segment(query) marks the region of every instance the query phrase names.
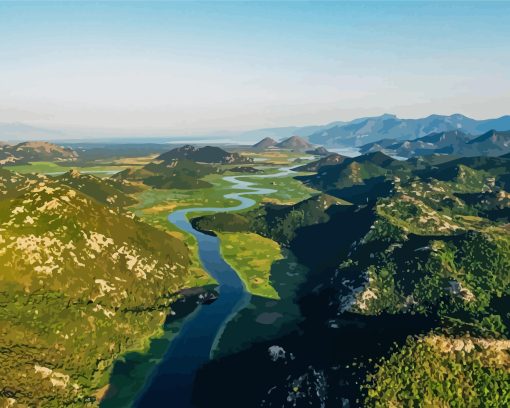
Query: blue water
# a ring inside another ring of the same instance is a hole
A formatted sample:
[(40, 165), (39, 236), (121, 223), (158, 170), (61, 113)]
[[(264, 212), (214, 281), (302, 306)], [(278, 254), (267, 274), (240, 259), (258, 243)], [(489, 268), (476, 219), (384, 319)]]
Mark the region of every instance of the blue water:
[(214, 346), (228, 320), (248, 304), (250, 296), (238, 275), (223, 258), (220, 251), (220, 243), (217, 237), (204, 234), (194, 229), (187, 218), (188, 213), (198, 211), (217, 212), (236, 211), (252, 207), (256, 202), (245, 195), (269, 195), (277, 190), (254, 187), (257, 183), (239, 180), (244, 177), (255, 178), (272, 178), (286, 176), (293, 170), (283, 167), (279, 173), (269, 175), (247, 176), (228, 176), (223, 179), (234, 184), (231, 188), (244, 191), (225, 194), (224, 198), (237, 200), (241, 203), (232, 207), (212, 207), (183, 209), (175, 211), (168, 216), (168, 220), (182, 230), (191, 234), (197, 239), (199, 255), (203, 267), (218, 283), (219, 298), (212, 304), (199, 306), (195, 312), (186, 319), (178, 334), (172, 342), (163, 360), (154, 373), (135, 404), (138, 408), (159, 407), (186, 408), (191, 406), (192, 389), (197, 370), (209, 360)]

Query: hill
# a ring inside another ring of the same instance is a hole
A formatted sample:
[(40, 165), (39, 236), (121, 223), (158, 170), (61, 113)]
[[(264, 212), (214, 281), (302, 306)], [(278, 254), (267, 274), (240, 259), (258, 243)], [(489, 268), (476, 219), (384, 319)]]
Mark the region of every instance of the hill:
[(323, 156), (327, 156), (331, 154), (327, 149), (322, 146), (320, 146), (316, 148), (311, 150), (307, 150), (305, 153), (314, 155)]
[(361, 146), (384, 139), (413, 140), (434, 133), (440, 133), (455, 130), (459, 130), (467, 134), (480, 135), (492, 129), (503, 131), (510, 129), (510, 115), (495, 119), (477, 120), (458, 114), (448, 116), (440, 115), (431, 115), (425, 118), (413, 119), (402, 119), (390, 114), (385, 114), (380, 116), (356, 119), (347, 123), (341, 123), (334, 126), (327, 126), (308, 136), (309, 142), (330, 146)]
[(327, 156), (316, 161), (312, 162), (306, 164), (295, 168), (294, 171), (313, 172), (317, 172), (322, 167), (334, 165), (342, 163), (346, 158), (346, 157), (336, 153), (332, 153)]
[(203, 163), (234, 164), (242, 164), (253, 163), (253, 159), (243, 156), (238, 153), (230, 153), (218, 147), (208, 146), (198, 148), (190, 145), (186, 145), (171, 150), (158, 156), (157, 160), (168, 162), (175, 160), (186, 160)]
[(80, 174), (77, 170), (72, 170), (62, 175), (56, 177), (57, 180), (70, 187), (85, 194), (106, 206), (119, 207), (125, 207), (136, 203), (136, 200), (127, 194), (136, 192), (141, 189), (124, 180), (117, 180), (109, 178), (99, 178), (93, 175)]
[[(404, 164), (378, 154), (347, 160), (338, 165), (325, 167), (324, 172), (336, 167), (336, 175), (356, 164), (387, 173), (339, 188), (338, 193), (366, 198), (367, 185), (384, 192), (350, 205), (314, 205), (306, 202), (288, 206), (266, 206), (261, 210), (240, 214), (234, 219), (203, 217), (195, 223), (211, 230), (218, 228), (253, 231), (270, 237), (288, 248), (308, 269), (293, 301), (299, 305), (301, 313), (294, 328), (261, 339), (241, 350), (213, 361), (200, 371), (195, 387), (194, 400), (196, 406), (223, 405), (238, 406), (244, 401), (254, 401), (249, 406), (285, 406), (289, 400), (300, 406), (403, 406), (414, 400), (432, 406), (500, 406), (499, 400), (510, 391), (506, 361), (510, 343), (507, 339), (510, 322), (509, 296), (510, 240), (508, 234), (510, 194), (503, 188), (509, 174), (506, 158), (464, 158), (443, 162), (419, 160)], [(281, 302), (266, 307), (267, 299), (252, 302), (244, 317), (231, 322), (226, 330), (261, 331), (256, 317), (264, 313), (282, 312)], [(240, 365), (265, 374), (254, 387), (234, 372)], [(293, 269), (287, 268), (286, 273), (271, 275), (275, 284), (289, 285)], [(300, 219), (301, 204), (306, 215), (309, 210), (314, 223), (306, 224), (306, 217)], [(230, 393), (223, 392), (225, 383), (229, 384)]]
[(134, 215), (100, 203), (97, 199), (69, 186), (69, 175), (61, 179), (50, 179), (43, 176), (30, 180), (21, 181), (22, 176), (12, 175), (24, 189), (0, 198), (0, 311), (0, 370), (1, 395), (14, 399), (17, 404), (27, 406), (82, 406), (96, 403), (96, 394), (107, 380), (107, 373), (115, 359), (128, 350), (141, 348), (148, 337), (157, 333), (176, 292), (185, 287), (193, 286), (196, 278), (187, 268), (190, 262), (187, 248), (181, 241), (142, 222)]
[(260, 150), (264, 150), (270, 147), (272, 147), (276, 145), (277, 143), (278, 142), (270, 137), (266, 137), (258, 142), (252, 146), (253, 149)]
[(74, 150), (46, 142), (35, 142), (26, 142), (13, 145), (6, 145), (0, 146), (0, 165), (5, 164), (25, 164), (30, 162), (45, 161), (68, 162), (77, 160), (78, 155)]
[(486, 133), (467, 142), (464, 148), (466, 152), (460, 152), (464, 155), (475, 156), (498, 156), (510, 153), (510, 131), (499, 131), (491, 130)]
[(360, 151), (365, 152), (378, 150), (403, 157), (411, 157), (423, 155), (438, 154), (447, 154), (461, 156), (499, 156), (510, 152), (510, 131), (502, 132), (492, 130), (478, 137), (474, 137), (457, 130), (431, 134), (414, 140), (396, 141), (392, 142), (385, 140), (365, 145), (361, 147)]
[(283, 149), (286, 149), (298, 151), (305, 151), (313, 148), (313, 145), (309, 143), (304, 139), (298, 136), (292, 136), (276, 144), (276, 147)]
[[(318, 174), (314, 175), (297, 177), (298, 179), (315, 188), (325, 191), (335, 190), (360, 184), (364, 184), (370, 179), (387, 175), (392, 170), (392, 166), (398, 162), (396, 160), (380, 152), (376, 152), (352, 158), (335, 157), (331, 160), (338, 160), (338, 164), (322, 166), (320, 161), (314, 164), (302, 166), (306, 169), (310, 169), (317, 167)], [(328, 157), (320, 160), (327, 163)]]
[(326, 194), (320, 194), (291, 206), (268, 204), (259, 209), (253, 210), (244, 215), (225, 213), (220, 213), (210, 216), (198, 217), (192, 220), (193, 226), (203, 231), (234, 232), (246, 230), (250, 230), (271, 238), (283, 244), (288, 244), (295, 236), (295, 229), (324, 222), (329, 219), (327, 211), (330, 207), (344, 204), (343, 201)]
[(23, 194), (30, 189), (37, 183), (41, 180), (45, 179), (45, 176), (38, 174), (34, 174), (22, 175), (18, 173), (7, 170), (0, 167), (0, 199), (4, 199), (16, 197)]
[(199, 163), (186, 159), (170, 159), (166, 161), (153, 162), (146, 165), (142, 168), (130, 168), (116, 174), (111, 178), (117, 180), (140, 181), (147, 185), (155, 188), (164, 189), (176, 188), (177, 189), (191, 189), (212, 187), (211, 184), (201, 179), (206, 175), (215, 173), (219, 170), (211, 165)]

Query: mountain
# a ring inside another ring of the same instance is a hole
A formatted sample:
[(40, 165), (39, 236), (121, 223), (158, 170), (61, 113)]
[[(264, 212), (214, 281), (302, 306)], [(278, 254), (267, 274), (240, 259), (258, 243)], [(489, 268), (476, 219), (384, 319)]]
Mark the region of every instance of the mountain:
[(14, 145), (8, 145), (0, 146), (0, 165), (5, 164), (25, 164), (30, 162), (45, 161), (67, 162), (76, 160), (78, 155), (74, 150), (46, 142), (34, 141), (32, 142), (25, 142)]
[(464, 148), (469, 154), (464, 153), (463, 155), (477, 156), (481, 155), (486, 156), (498, 156), (510, 153), (510, 131), (499, 132), (501, 131), (490, 130), (484, 134), (467, 142)]
[(331, 154), (327, 149), (322, 146), (320, 146), (316, 148), (311, 150), (308, 150), (304, 153), (320, 156), (327, 156)]
[[(250, 343), (223, 354), (200, 370), (194, 388), (194, 404), (199, 407), (222, 405), (256, 407), (285, 406), (403, 406), (416, 404), (427, 406), (502, 406), (501, 396), (510, 393), (508, 362), (510, 317), (510, 241), (508, 230), (510, 215), (510, 194), (501, 187), (510, 174), (507, 158), (470, 157), (437, 164), (435, 156), (404, 161), (407, 177), (398, 177), (395, 173), (402, 170), (402, 162), (375, 153), (356, 160), (349, 159), (339, 165), (324, 167), (319, 176), (333, 168), (341, 170), (352, 164), (376, 166), (387, 173), (338, 190), (364, 199), (349, 205), (318, 205), (312, 206), (311, 217), (315, 222), (307, 224), (308, 205), (270, 206), (214, 220), (215, 215), (202, 217), (196, 225), (212, 230), (230, 230), (255, 232), (274, 239), (294, 255), (292, 268), (279, 264), (272, 270), (271, 283), (291, 299), (272, 302), (265, 298), (252, 300), (248, 309), (228, 324), (224, 332), (230, 335), (252, 331), (258, 336)], [(300, 305), (293, 324), (285, 321), (287, 327), (264, 336), (260, 316), (280, 316), (289, 310), (289, 303)], [(251, 371), (265, 373), (249, 383), (235, 371), (236, 367), (250, 367)], [(382, 193), (367, 202), (365, 194), (368, 182)], [(224, 335), (217, 347), (223, 350), (233, 343)], [(294, 292), (289, 289), (296, 274), (299, 278), (299, 288)], [(308, 269), (297, 273), (294, 261)]]
[(276, 145), (277, 143), (277, 141), (269, 137), (266, 137), (258, 142), (252, 146), (253, 149), (260, 150), (264, 150), (270, 147), (272, 147)]
[(418, 119), (402, 119), (390, 114), (385, 114), (380, 116), (364, 118), (320, 130), (308, 136), (308, 140), (313, 143), (329, 146), (359, 146), (385, 139), (411, 140), (434, 133), (440, 133), (455, 130), (460, 130), (468, 134), (479, 135), (493, 129), (501, 131), (510, 129), (510, 116), (504, 116), (497, 119), (477, 120), (458, 114), (448, 116), (438, 115), (431, 115), (427, 117)]
[(314, 146), (301, 137), (297, 136), (292, 136), (276, 144), (276, 147), (283, 149), (286, 149), (300, 151), (305, 151), (313, 148)]
[(37, 183), (41, 180), (45, 179), (45, 176), (38, 174), (32, 174), (22, 175), (18, 173), (10, 171), (0, 167), (0, 200), (3, 199), (16, 197), (23, 194), (30, 189)]
[(56, 130), (41, 128), (21, 123), (0, 123), (0, 139), (12, 141), (18, 140), (51, 140), (57, 138), (61, 138), (65, 136), (66, 133)]
[[(264, 236), (270, 237), (281, 243), (288, 244), (295, 236), (295, 229), (324, 222), (329, 219), (327, 210), (333, 206), (346, 204), (337, 198), (326, 194), (319, 194), (290, 206), (281, 205), (267, 204), (261, 208), (253, 210), (245, 214), (218, 213), (212, 216), (204, 216), (195, 218), (191, 221), (194, 227), (205, 232), (213, 231), (226, 232), (235, 232), (250, 229)], [(306, 217), (302, 216), (306, 213)]]
[(215, 173), (219, 170), (208, 164), (199, 163), (186, 159), (168, 159), (170, 160), (149, 163), (142, 168), (130, 168), (116, 174), (112, 178), (117, 180), (140, 181), (149, 186), (160, 189), (169, 189), (173, 188), (180, 189), (186, 189), (205, 188), (212, 187), (212, 184), (201, 179), (207, 175)]
[(106, 206), (119, 207), (125, 207), (136, 203), (136, 200), (127, 194), (132, 193), (141, 190), (132, 184), (124, 180), (117, 180), (109, 178), (99, 178), (93, 175), (81, 174), (76, 170), (72, 170), (64, 174), (56, 177), (60, 182), (72, 188), (85, 194)]
[(298, 135), (302, 137), (306, 137), (320, 129), (322, 129), (326, 126), (313, 125), (311, 126), (305, 126), (299, 127), (295, 126), (272, 128), (267, 128), (251, 130), (239, 133), (232, 134), (232, 137), (236, 137), (236, 140), (245, 141), (243, 140), (250, 141), (257, 140), (265, 138), (271, 138), (277, 140), (279, 140), (290, 137), (294, 135)]
[(396, 141), (391, 143), (387, 140), (368, 144), (361, 147), (360, 151), (365, 152), (381, 150), (393, 155), (404, 157), (409, 157), (436, 154), (445, 154), (461, 156), (499, 156), (510, 152), (510, 131), (502, 132), (491, 130), (478, 137), (474, 137), (460, 131), (455, 130), (446, 132), (434, 133), (414, 140)]
[(129, 212), (102, 203), (93, 197), (68, 185), (70, 181), (65, 178), (53, 179), (42, 176), (24, 180), (22, 176), (1, 169), (0, 182), (5, 186), (16, 181), (0, 199), (0, 347), (0, 379), (2, 400), (11, 399), (21, 406), (73, 406), (96, 405), (98, 392), (107, 383), (113, 362), (126, 353), (145, 347), (148, 338), (159, 332), (177, 292), (193, 285), (197, 277), (189, 270), (190, 256), (184, 243), (164, 232), (146, 224)]
[(243, 156), (238, 153), (230, 153), (218, 147), (211, 146), (199, 147), (200, 148), (190, 145), (186, 145), (171, 150), (158, 156), (156, 159), (168, 162), (175, 159), (184, 159), (202, 163), (238, 164), (253, 163), (253, 159)]
[(338, 158), (338, 164), (323, 166), (318, 166), (318, 174), (314, 175), (296, 177), (306, 184), (324, 191), (327, 191), (349, 187), (360, 184), (364, 184), (369, 179), (386, 175), (393, 164), (398, 162), (396, 160), (380, 152), (376, 152), (352, 158)]
[(378, 151), (382, 151), (398, 143), (399, 143), (398, 139), (383, 139), (381, 140), (380, 140), (362, 145), (359, 150), (361, 154), (372, 153)]
[(348, 158), (339, 154), (333, 153), (325, 157), (313, 162), (308, 163), (304, 165), (294, 168), (295, 171), (312, 172), (316, 172), (323, 167), (328, 166), (339, 164), (343, 162), (343, 161)]

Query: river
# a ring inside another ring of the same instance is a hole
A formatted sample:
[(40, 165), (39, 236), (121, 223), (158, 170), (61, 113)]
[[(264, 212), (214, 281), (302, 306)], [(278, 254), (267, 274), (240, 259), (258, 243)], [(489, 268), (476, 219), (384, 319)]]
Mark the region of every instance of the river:
[(172, 341), (162, 361), (146, 384), (135, 404), (137, 408), (160, 407), (184, 408), (191, 407), (191, 398), (193, 385), (198, 369), (210, 360), (212, 350), (228, 320), (248, 304), (251, 295), (247, 292), (243, 282), (235, 271), (223, 258), (220, 251), (220, 243), (217, 237), (202, 233), (194, 229), (188, 219), (188, 214), (196, 211), (213, 213), (217, 212), (238, 211), (252, 206), (257, 202), (246, 195), (267, 195), (277, 191), (273, 189), (257, 188), (255, 182), (239, 180), (243, 178), (267, 178), (284, 177), (292, 172), (291, 168), (281, 168), (279, 173), (262, 175), (236, 176), (227, 176), (223, 179), (232, 183), (232, 189), (243, 190), (223, 195), (227, 199), (239, 200), (240, 204), (232, 207), (200, 207), (177, 210), (168, 215), (168, 220), (182, 230), (193, 235), (197, 239), (199, 255), (203, 267), (218, 283), (219, 298), (210, 305), (201, 305), (185, 320), (178, 334)]

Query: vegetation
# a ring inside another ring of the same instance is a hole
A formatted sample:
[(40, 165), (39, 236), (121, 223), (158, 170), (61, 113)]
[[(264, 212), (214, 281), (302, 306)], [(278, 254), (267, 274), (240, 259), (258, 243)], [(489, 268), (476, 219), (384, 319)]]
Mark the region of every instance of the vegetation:
[(115, 178), (120, 180), (139, 181), (151, 187), (162, 189), (169, 189), (173, 188), (182, 189), (194, 189), (211, 187), (211, 184), (201, 179), (205, 176), (217, 172), (217, 169), (212, 166), (198, 163), (185, 159), (175, 159), (168, 162), (162, 162), (158, 163), (152, 162), (146, 165), (142, 168), (133, 168), (127, 169), (115, 175)]
[(5, 144), (0, 146), (0, 165), (13, 164), (25, 164), (30, 162), (45, 161), (71, 162), (76, 161), (78, 155), (74, 150), (46, 142), (32, 141), (34, 142), (24, 142), (14, 145)]
[(185, 145), (185, 146), (173, 149), (157, 157), (157, 159), (166, 162), (172, 162), (175, 160), (186, 160), (203, 163), (234, 164), (240, 164), (253, 163), (252, 159), (237, 153), (230, 153), (218, 147), (211, 146), (207, 146), (199, 148), (189, 145)]
[[(1, 185), (7, 190), (0, 202), (0, 304), (0, 361), (2, 367), (0, 396), (4, 400), (13, 399), (20, 404), (31, 405), (35, 401), (42, 406), (82, 406), (99, 398), (96, 392), (107, 383), (109, 370), (113, 362), (126, 351), (141, 348), (147, 339), (159, 332), (169, 306), (182, 288), (203, 284), (210, 281), (204, 272), (189, 268), (189, 254), (184, 244), (166, 233), (141, 222), (136, 216), (117, 207), (121, 203), (105, 199), (113, 205), (102, 204), (90, 189), (92, 184), (103, 187), (108, 186), (114, 197), (121, 197), (123, 193), (104, 182), (86, 177), (86, 188), (71, 188), (69, 179), (52, 179), (42, 176), (25, 177), (2, 170)], [(98, 189), (100, 195), (106, 191)]]
[[(42, 161), (40, 162), (33, 162), (25, 164), (7, 165), (2, 167), (11, 171), (23, 174), (31, 174), (35, 173), (48, 174), (55, 174), (69, 172), (69, 165), (66, 163), (59, 163)], [(92, 173), (98, 176), (109, 176), (117, 172), (123, 171), (126, 167), (122, 166), (99, 165), (75, 166), (83, 173)]]
[[(510, 247), (508, 232), (510, 195), (507, 191), (510, 170), (508, 158), (449, 158), (434, 156), (400, 162), (378, 152), (326, 166), (317, 165), (318, 173), (297, 178), (326, 193), (290, 206), (266, 205), (239, 215), (223, 214), (195, 219), (198, 228), (216, 231), (252, 231), (275, 240), (295, 254), (298, 262), (309, 269), (292, 298), (301, 308), (298, 326), (288, 326), (289, 331), (267, 332), (265, 337), (231, 355), (220, 353), (221, 360), (205, 368), (199, 377), (196, 399), (198, 406), (205, 405), (198, 393), (205, 393), (214, 405), (215, 375), (225, 381), (225, 374), (236, 365), (246, 365), (266, 373), (266, 377), (256, 389), (246, 387), (231, 377), (226, 378), (235, 384), (236, 391), (226, 402), (232, 405), (248, 398), (262, 405), (270, 392), (270, 403), (279, 406), (305, 406), (316, 403), (316, 386), (323, 373), (326, 383), (323, 400), (334, 407), (347, 403), (354, 406), (502, 406), (508, 405), (508, 335), (510, 327), (509, 291)], [(229, 326), (257, 331), (255, 317), (264, 309), (257, 303)], [(267, 361), (267, 350), (275, 344), (296, 356), (295, 360), (287, 358), (279, 365)], [(322, 197), (330, 197), (330, 204), (345, 204), (344, 199), (354, 205), (318, 205)], [(304, 378), (315, 378), (303, 391)], [(224, 339), (224, 349), (237, 350)], [(324, 346), (325, 338), (332, 343)]]
[(270, 276), (270, 272), (272, 263), (282, 258), (279, 245), (275, 242), (271, 240), (254, 233), (222, 233), (218, 235), (221, 241), (221, 247), (222, 253), (227, 262), (237, 271), (250, 293), (269, 298), (278, 298), (278, 294), (271, 285)]
[[(449, 157), (434, 155), (399, 161), (377, 152), (354, 158), (328, 156), (302, 168), (297, 177), (250, 178), (250, 173), (275, 174), (278, 166), (295, 164), (301, 153), (281, 150), (257, 150), (241, 154), (214, 150), (211, 163), (202, 163), (205, 149), (185, 149), (125, 171), (109, 180), (72, 171), (52, 178), (33, 174), (22, 175), (0, 168), (0, 365), (8, 368), (0, 376), (0, 402), (31, 405), (36, 399), (44, 406), (85, 406), (117, 392), (116, 401), (129, 401), (134, 395), (119, 390), (124, 383), (139, 385), (161, 357), (177, 329), (180, 320), (165, 320), (168, 309), (179, 309), (181, 289), (213, 283), (201, 268), (194, 239), (167, 222), (168, 213), (180, 208), (237, 206), (238, 202), (224, 196), (233, 190), (224, 175), (240, 176), (274, 192), (265, 196), (252, 196), (258, 205), (240, 212), (192, 213), (195, 228), (220, 236), (222, 254), (242, 278), (252, 295), (249, 305), (229, 321), (214, 352), (216, 359), (199, 373), (195, 396), (196, 406), (346, 406), (507, 406), (509, 402), (510, 256), (510, 157)], [(249, 383), (234, 369), (240, 365), (265, 375)]]
[(510, 379), (508, 351), (510, 347), (510, 341), (488, 340), (468, 337), (454, 338), (432, 335), (421, 338), (409, 338), (406, 344), (387, 359), (378, 364), (376, 373), (368, 376), (366, 406), (382, 407), (393, 406), (440, 406), (461, 407), (466, 406), (491, 407), (508, 406), (510, 402)]

